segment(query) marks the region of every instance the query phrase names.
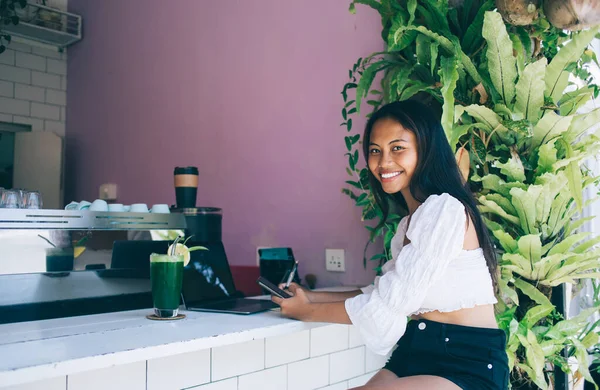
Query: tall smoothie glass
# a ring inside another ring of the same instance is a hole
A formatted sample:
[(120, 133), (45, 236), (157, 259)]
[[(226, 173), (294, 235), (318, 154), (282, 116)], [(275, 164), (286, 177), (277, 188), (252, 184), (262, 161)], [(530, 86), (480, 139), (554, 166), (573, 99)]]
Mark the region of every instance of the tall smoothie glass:
[(151, 283), (154, 311), (156, 316), (162, 318), (171, 318), (177, 316), (180, 302), (180, 297), (182, 286), (184, 259), (183, 255), (170, 255), (154, 253), (150, 255), (150, 265)]

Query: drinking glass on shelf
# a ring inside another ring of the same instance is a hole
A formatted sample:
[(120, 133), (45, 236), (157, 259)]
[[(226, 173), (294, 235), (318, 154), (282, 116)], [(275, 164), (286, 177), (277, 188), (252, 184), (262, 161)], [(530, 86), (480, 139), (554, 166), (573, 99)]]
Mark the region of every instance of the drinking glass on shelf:
[(12, 188), (11, 191), (13, 191), (17, 192), (18, 196), (19, 204), (19, 208), (24, 208), (25, 193), (26, 191), (20, 188)]
[(0, 206), (2, 208), (10, 208), (14, 209), (16, 208), (20, 208), (21, 203), (20, 194), (18, 191), (12, 190), (4, 190), (1, 195)]
[(23, 201), (23, 206), (21, 207), (28, 209), (41, 209), (43, 206), (42, 197), (40, 193), (36, 191), (30, 191), (25, 193)]

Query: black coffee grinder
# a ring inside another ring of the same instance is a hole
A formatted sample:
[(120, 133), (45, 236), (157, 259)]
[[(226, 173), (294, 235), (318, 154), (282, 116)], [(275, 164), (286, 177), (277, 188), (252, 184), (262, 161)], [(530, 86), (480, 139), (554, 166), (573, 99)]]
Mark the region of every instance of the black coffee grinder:
[[(182, 213), (186, 220), (185, 239), (190, 238), (186, 243), (187, 247), (200, 246), (208, 247), (208, 251), (195, 251), (190, 253), (191, 260), (184, 270), (184, 280), (183, 287), (184, 291), (190, 289), (199, 289), (208, 297), (214, 293), (210, 289), (217, 289), (219, 294), (223, 294), (235, 297), (242, 296), (238, 291), (229, 291), (225, 292), (226, 288), (215, 280), (210, 279), (214, 276), (210, 271), (203, 273), (207, 280), (199, 280), (198, 270), (191, 269), (201, 263), (208, 269), (214, 269), (229, 273), (221, 268), (229, 266), (222, 240), (222, 209), (215, 207), (196, 207), (196, 200), (198, 177), (198, 169), (194, 167), (175, 167), (175, 180), (176, 205), (171, 207), (171, 213)], [(197, 291), (191, 295), (198, 295)]]

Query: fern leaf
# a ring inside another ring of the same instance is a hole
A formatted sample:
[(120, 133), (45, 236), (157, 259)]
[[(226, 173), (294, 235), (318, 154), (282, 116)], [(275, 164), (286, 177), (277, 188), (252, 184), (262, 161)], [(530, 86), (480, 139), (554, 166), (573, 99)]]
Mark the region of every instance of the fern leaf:
[(587, 113), (574, 116), (570, 127), (568, 131), (565, 135), (565, 139), (570, 143), (574, 141), (581, 135), (594, 126), (600, 123), (600, 108), (597, 108)]
[(357, 113), (360, 113), (360, 108), (362, 99), (367, 96), (368, 92), (375, 77), (378, 72), (388, 67), (389, 63), (383, 60), (383, 61), (374, 62), (367, 67), (363, 73), (359, 81), (356, 92), (356, 109)]
[(536, 123), (540, 117), (541, 108), (544, 103), (544, 93), (543, 89), (544, 83), (544, 78), (547, 62), (547, 58), (543, 58), (526, 66), (516, 85), (516, 97), (515, 110), (522, 113), (529, 121)]
[(547, 142), (555, 138), (565, 132), (570, 128), (573, 118), (572, 116), (562, 117), (552, 111), (548, 111), (539, 121), (534, 128), (533, 135), (532, 145), (535, 149), (542, 144)]
[[(439, 73), (442, 84), (441, 92), (444, 99), (443, 108), (442, 119), (441, 123), (449, 141), (452, 137), (452, 131), (454, 120), (454, 101), (455, 103), (454, 94), (458, 78), (457, 63), (455, 57), (448, 58), (443, 56), (441, 59), (441, 66)], [(450, 146), (454, 148), (454, 144)]]
[(579, 59), (587, 47), (598, 32), (598, 27), (580, 32), (575, 35), (572, 40), (559, 49), (558, 53), (552, 60), (546, 69), (545, 84), (545, 94), (552, 98), (553, 102), (558, 103), (564, 91), (568, 84), (568, 78), (569, 72), (566, 70), (569, 65)]
[(513, 54), (513, 49), (512, 42), (507, 32), (506, 27), (500, 14), (496, 12), (489, 11), (485, 14), (482, 33), (488, 44), (487, 54), (489, 72), (491, 77), (492, 83), (503, 99), (506, 105), (510, 108), (515, 95), (515, 81), (517, 76), (516, 65), (516, 60)]

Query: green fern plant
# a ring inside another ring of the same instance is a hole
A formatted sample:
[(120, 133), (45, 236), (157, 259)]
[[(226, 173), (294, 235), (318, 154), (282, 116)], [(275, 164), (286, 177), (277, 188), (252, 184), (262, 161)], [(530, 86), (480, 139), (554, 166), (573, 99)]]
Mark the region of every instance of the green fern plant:
[[(542, 16), (531, 26), (507, 26), (494, 8), (493, 1), (465, 1), (461, 8), (450, 8), (446, 1), (424, 0), (393, 1), (355, 0), (349, 10), (355, 12), (355, 4), (366, 4), (380, 11), (387, 50), (357, 61), (349, 72), (350, 79), (341, 92), (345, 103), (342, 114), (347, 132), (345, 139), (348, 159), (349, 187), (343, 189), (363, 211), (363, 220), (380, 220), (382, 216), (369, 194), (366, 168), (359, 167), (360, 134), (352, 134), (352, 116), (360, 112), (362, 99), (374, 109), (387, 102), (425, 96), (441, 106), (442, 124), (452, 147), (467, 158), (468, 182), (479, 201), (485, 221), (495, 240), (501, 265), (500, 295), (497, 320), (508, 336), (507, 353), (511, 363), (513, 387), (533, 385), (547, 389), (551, 380), (548, 369), (557, 366), (569, 372), (569, 365), (561, 353), (564, 349), (579, 362), (576, 375), (591, 381), (586, 351), (598, 343), (598, 327), (586, 324), (589, 315), (600, 308), (596, 305), (570, 320), (562, 318), (550, 301), (552, 287), (586, 278), (600, 278), (600, 250), (595, 247), (600, 240), (578, 232), (585, 219), (580, 218), (584, 188), (599, 182), (583, 165), (585, 159), (596, 155), (600, 149), (600, 134), (588, 132), (600, 119), (600, 108), (581, 115), (579, 109), (598, 93), (598, 86), (589, 84), (588, 64), (598, 61), (586, 47), (598, 33), (597, 28), (575, 33), (566, 33), (553, 28)], [(401, 213), (393, 215), (390, 223), (376, 229), (370, 226), (370, 243), (380, 236), (384, 239), (384, 251), (372, 257), (379, 265), (389, 259), (389, 245)], [(372, 89), (373, 81), (379, 76), (380, 88)]]

